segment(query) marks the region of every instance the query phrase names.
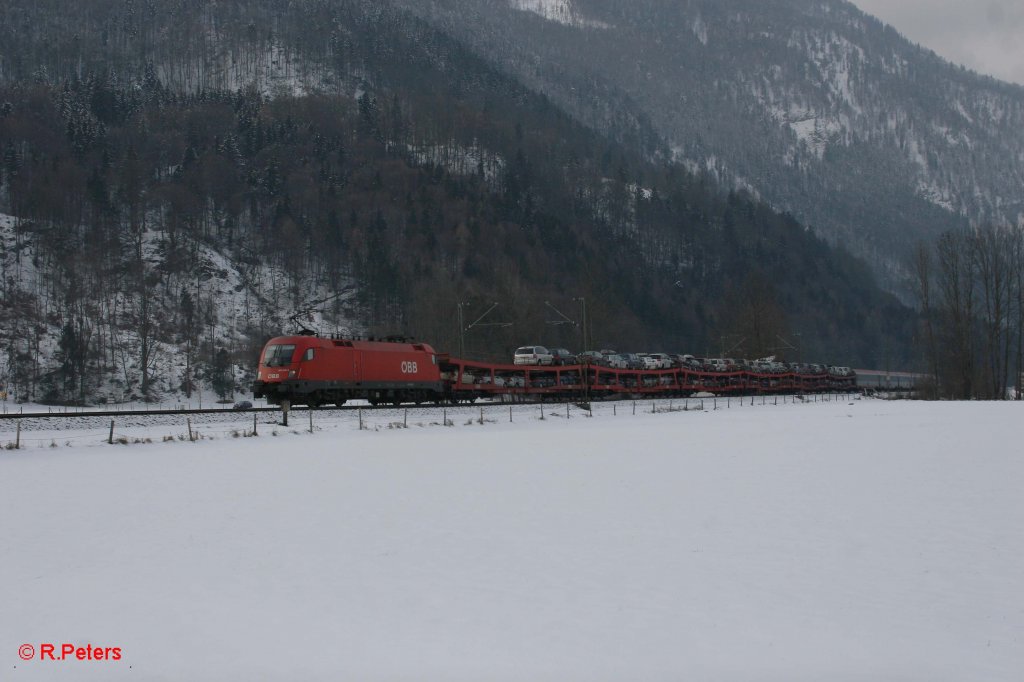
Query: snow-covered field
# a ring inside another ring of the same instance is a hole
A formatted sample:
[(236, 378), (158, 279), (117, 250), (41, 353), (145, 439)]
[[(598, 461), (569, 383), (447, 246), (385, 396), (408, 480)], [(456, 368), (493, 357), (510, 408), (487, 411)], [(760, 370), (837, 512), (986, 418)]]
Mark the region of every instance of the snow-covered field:
[[(1016, 682), (1024, 678), (1024, 404), (841, 401), (724, 408), (651, 413), (651, 404), (596, 405), (593, 418), (565, 406), (517, 407), (509, 424), (507, 407), (475, 408), (426, 413), (397, 411), (369, 413), (361, 431), (354, 413), (316, 413), (313, 434), (306, 413), (295, 411), (290, 428), (259, 425), (259, 437), (234, 437), (219, 425), (195, 442), (161, 439), (185, 430), (162, 425), (133, 427), (149, 444), (105, 445), (101, 429), (75, 441), (33, 442), (26, 450), (0, 450), (0, 679), (6, 680), (692, 680)], [(120, 648), (121, 660), (39, 660), (43, 644)], [(1, 422), (0, 443), (10, 443), (12, 423)], [(18, 655), (25, 643), (35, 649), (27, 662)], [(236, 432), (251, 424), (252, 415), (240, 415)]]

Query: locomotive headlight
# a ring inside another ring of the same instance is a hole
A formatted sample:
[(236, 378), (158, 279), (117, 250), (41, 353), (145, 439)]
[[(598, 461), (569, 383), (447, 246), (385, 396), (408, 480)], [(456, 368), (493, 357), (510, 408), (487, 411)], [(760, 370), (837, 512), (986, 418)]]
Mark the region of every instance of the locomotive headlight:
[(289, 378), (293, 378), (296, 376), (297, 372), (294, 370), (290, 370), (289, 373)]

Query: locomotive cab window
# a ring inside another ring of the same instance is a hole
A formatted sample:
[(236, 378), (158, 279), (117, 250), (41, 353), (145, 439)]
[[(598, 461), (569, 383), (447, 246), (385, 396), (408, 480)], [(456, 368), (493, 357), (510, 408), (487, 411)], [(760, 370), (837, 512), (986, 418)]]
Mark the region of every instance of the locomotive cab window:
[(291, 364), (293, 355), (295, 351), (295, 344), (283, 345), (275, 344), (267, 347), (264, 357), (264, 363), (266, 367), (282, 367)]
[(303, 356), (303, 361), (310, 361), (314, 359), (314, 348), (308, 348), (305, 352)]

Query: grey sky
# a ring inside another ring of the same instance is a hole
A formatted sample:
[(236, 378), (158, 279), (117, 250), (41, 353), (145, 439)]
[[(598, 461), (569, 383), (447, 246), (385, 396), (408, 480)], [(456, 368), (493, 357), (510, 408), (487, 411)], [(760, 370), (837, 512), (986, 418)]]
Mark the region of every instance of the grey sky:
[(852, 0), (855, 5), (891, 25), (909, 39), (931, 49), (946, 59), (1000, 79), (1024, 84), (1024, 0)]

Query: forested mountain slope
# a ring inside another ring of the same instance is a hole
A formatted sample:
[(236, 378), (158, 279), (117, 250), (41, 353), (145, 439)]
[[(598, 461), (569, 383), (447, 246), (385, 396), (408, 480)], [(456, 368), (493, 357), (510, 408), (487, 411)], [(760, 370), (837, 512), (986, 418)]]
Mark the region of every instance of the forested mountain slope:
[(845, 0), (476, 0), (401, 0), (412, 10), (468, 43), (589, 124), (617, 136), (622, 119), (648, 119), (677, 161), (708, 172), (731, 187), (747, 188), (775, 206), (788, 211), (826, 237), (867, 258), (889, 287), (905, 291), (905, 257), (915, 244), (968, 221), (1024, 224), (1024, 89), (966, 71), (913, 44)]
[[(494, 317), (510, 327), (480, 327), (466, 335), (469, 353), (500, 357), (524, 341), (578, 346), (578, 329), (549, 325), (552, 305), (569, 313), (585, 297), (595, 344), (697, 352), (761, 352), (779, 336), (799, 332), (803, 355), (849, 365), (905, 362), (911, 321), (904, 308), (877, 288), (864, 264), (819, 240), (794, 220), (741, 193), (725, 193), (707, 173), (694, 173), (660, 153), (660, 139), (643, 116), (622, 115), (612, 136), (588, 127), (451, 36), (387, 2), (55, 2), (7, 2), (0, 10), (0, 207), (3, 218), (2, 350), (4, 381), (21, 396), (59, 400), (169, 395), (192, 390), (198, 381), (228, 395), (244, 381), (265, 338), (289, 328), (288, 316), (303, 308), (316, 308), (311, 324), (324, 332), (402, 332), (414, 334), (448, 351), (457, 349), (456, 307), (463, 302), (468, 316), (498, 302)], [(750, 291), (767, 301), (771, 335), (742, 347)]]

